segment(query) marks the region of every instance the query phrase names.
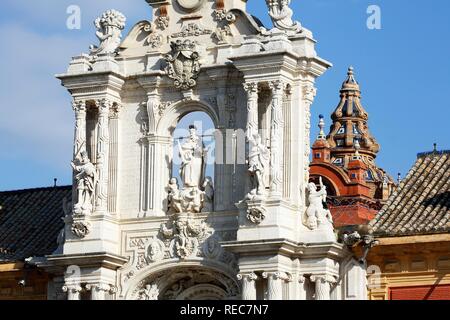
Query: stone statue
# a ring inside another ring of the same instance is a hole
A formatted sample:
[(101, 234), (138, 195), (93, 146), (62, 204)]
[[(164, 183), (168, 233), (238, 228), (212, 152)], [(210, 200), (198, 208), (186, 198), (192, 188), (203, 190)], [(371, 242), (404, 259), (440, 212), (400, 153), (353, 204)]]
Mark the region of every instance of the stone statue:
[(212, 212), (213, 210), (214, 196), (214, 189), (213, 182), (211, 177), (206, 177), (202, 187), (203, 187), (204, 190), (202, 194), (202, 203), (203, 205), (202, 212)]
[(333, 223), (331, 214), (329, 210), (325, 209), (323, 203), (325, 203), (327, 195), (326, 188), (323, 183), (320, 176), (320, 189), (318, 192), (316, 185), (312, 182), (308, 184), (308, 201), (309, 205), (306, 211), (306, 219), (305, 224), (309, 229), (313, 230), (317, 229), (321, 225), (327, 224), (332, 226)]
[(169, 213), (181, 212), (182, 211), (181, 202), (180, 189), (179, 191), (178, 181), (176, 178), (172, 178), (169, 183), (168, 190), (168, 203)]
[(94, 23), (97, 29), (96, 35), (100, 42), (100, 46), (91, 46), (91, 54), (104, 54), (115, 53), (120, 45), (122, 36), (121, 32), (125, 27), (126, 18), (123, 14), (115, 10), (108, 10), (100, 17), (96, 19)]
[(183, 186), (197, 188), (201, 185), (206, 167), (206, 158), (208, 150), (204, 148), (196, 132), (196, 128), (193, 126), (189, 126), (190, 135), (188, 139), (182, 146), (178, 141), (179, 152), (182, 162), (180, 170), (180, 177), (182, 178)]
[(250, 149), (249, 152), (248, 167), (248, 171), (251, 177), (251, 190), (248, 196), (251, 199), (255, 198), (255, 197), (264, 195), (265, 189), (265, 179), (264, 174), (269, 162), (270, 157), (268, 148), (262, 144), (260, 135), (255, 133), (249, 142)]
[[(77, 173), (75, 178), (77, 185), (77, 198), (78, 202), (74, 206), (74, 213), (80, 215), (88, 215), (92, 213), (94, 197), (94, 192), (97, 179), (97, 173), (95, 165), (91, 163), (85, 150), (80, 153), (81, 159), (72, 161), (71, 163), (73, 170)], [(79, 162), (75, 165), (75, 161)]]
[(283, 31), (288, 31), (298, 33), (300, 33), (302, 30), (301, 24), (297, 21), (292, 21), (293, 12), (291, 8), (289, 7), (291, 0), (266, 0), (269, 7), (269, 14), (272, 20), (274, 27)]

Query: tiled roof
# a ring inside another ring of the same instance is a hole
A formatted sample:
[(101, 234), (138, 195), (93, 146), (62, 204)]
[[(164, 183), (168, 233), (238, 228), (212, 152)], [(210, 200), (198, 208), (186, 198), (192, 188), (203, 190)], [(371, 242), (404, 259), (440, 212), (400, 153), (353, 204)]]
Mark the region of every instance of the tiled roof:
[(393, 236), (416, 235), (439, 233), (446, 233), (450, 231), (450, 151), (431, 152), (419, 154), (416, 163), (402, 182), (397, 190), (391, 196), (386, 204), (377, 215), (370, 223), (376, 236)]
[(64, 217), (63, 206), (63, 199), (71, 201), (72, 187), (55, 187), (53, 188), (45, 188), (14, 191), (0, 192), (0, 262), (15, 261), (20, 261), (33, 256), (44, 256), (52, 253), (57, 247), (57, 237), (64, 225), (62, 218)]

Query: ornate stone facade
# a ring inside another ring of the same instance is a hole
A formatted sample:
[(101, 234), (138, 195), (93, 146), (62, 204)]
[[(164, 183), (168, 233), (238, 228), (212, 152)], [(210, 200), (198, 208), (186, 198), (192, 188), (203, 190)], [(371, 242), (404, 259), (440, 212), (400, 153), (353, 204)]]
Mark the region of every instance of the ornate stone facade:
[[(246, 12), (246, 1), (146, 0), (152, 7), (154, 20), (139, 22), (123, 42), (119, 41), (125, 18), (116, 11), (108, 11), (96, 23), (101, 44), (91, 54), (74, 57), (66, 73), (58, 76), (75, 101), (74, 184), (75, 201), (72, 212), (67, 212), (63, 253), (48, 257), (47, 265), (59, 268), (60, 273), (54, 281), (60, 293), (70, 299), (80, 299), (80, 294), (90, 294), (92, 299), (303, 299), (309, 294), (301, 283), (316, 284), (315, 298), (347, 299), (346, 286), (328, 279), (345, 279), (349, 271), (343, 266), (354, 257), (346, 246), (337, 242), (328, 216), (320, 205), (321, 195), (310, 194), (309, 203), (306, 198), (310, 119), (310, 108), (315, 94), (314, 81), (329, 68), (331, 64), (316, 55), (311, 32), (293, 20), (288, 0), (266, 2), (275, 27), (267, 29)], [(188, 136), (176, 141), (173, 132), (184, 115), (199, 111), (209, 116), (215, 128), (216, 155), (213, 176), (206, 176), (207, 152), (195, 125), (190, 127)], [(174, 149), (181, 159), (179, 179), (174, 177)], [(317, 227), (309, 228), (303, 223), (306, 216), (314, 217)]]

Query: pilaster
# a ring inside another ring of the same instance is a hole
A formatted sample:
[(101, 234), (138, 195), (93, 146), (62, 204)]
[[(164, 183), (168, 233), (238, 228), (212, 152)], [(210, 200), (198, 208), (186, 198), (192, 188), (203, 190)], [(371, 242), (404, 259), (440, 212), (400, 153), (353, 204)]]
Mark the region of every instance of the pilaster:
[(242, 281), (242, 300), (255, 301), (257, 298), (256, 285), (256, 281), (259, 277), (254, 273), (249, 273), (247, 274), (238, 274), (237, 279), (238, 277), (238, 280)]

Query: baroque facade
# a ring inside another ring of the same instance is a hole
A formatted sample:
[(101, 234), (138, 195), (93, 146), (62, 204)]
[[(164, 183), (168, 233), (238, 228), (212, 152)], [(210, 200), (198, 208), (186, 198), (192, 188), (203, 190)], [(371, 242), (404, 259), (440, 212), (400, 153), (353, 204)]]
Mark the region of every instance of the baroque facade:
[[(345, 244), (338, 242), (330, 212), (323, 205), (327, 192), (324, 183), (309, 183), (310, 131), (310, 109), (316, 93), (314, 82), (332, 65), (317, 55), (312, 33), (293, 19), (289, 1), (266, 0), (274, 28), (268, 29), (246, 12), (246, 0), (147, 0), (153, 11), (153, 21), (141, 21), (122, 39), (126, 18), (119, 12), (110, 9), (95, 21), (99, 45), (91, 47), (91, 52), (73, 58), (66, 73), (57, 76), (72, 96), (75, 119), (72, 204), (65, 217), (60, 248), (35, 264), (52, 274), (48, 299), (135, 299), (146, 300), (169, 299), (305, 299), (328, 300), (365, 299), (367, 295), (364, 261), (358, 261)], [(205, 175), (206, 152), (196, 128), (191, 125), (188, 137), (175, 144), (173, 132), (181, 118), (195, 111), (205, 112), (211, 119), (217, 132), (214, 178)], [(182, 162), (179, 182), (172, 169), (174, 148), (178, 149)]]

